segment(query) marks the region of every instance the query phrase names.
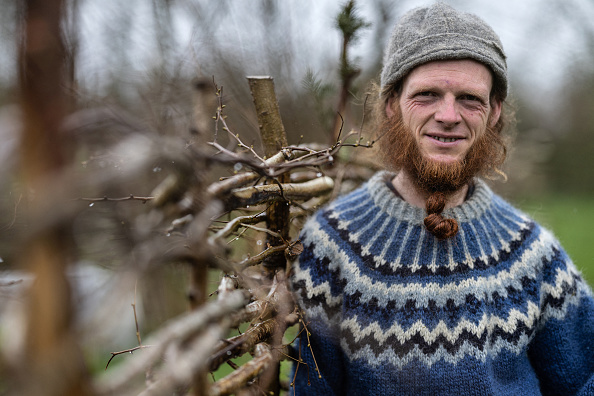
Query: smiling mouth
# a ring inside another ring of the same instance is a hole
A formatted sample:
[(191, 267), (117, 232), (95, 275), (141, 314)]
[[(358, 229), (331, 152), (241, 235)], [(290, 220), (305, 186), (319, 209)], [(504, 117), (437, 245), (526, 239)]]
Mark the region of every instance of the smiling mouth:
[(435, 136), (429, 136), (432, 138), (441, 142), (447, 143), (454, 142), (458, 140), (461, 140), (461, 138), (447, 138)]

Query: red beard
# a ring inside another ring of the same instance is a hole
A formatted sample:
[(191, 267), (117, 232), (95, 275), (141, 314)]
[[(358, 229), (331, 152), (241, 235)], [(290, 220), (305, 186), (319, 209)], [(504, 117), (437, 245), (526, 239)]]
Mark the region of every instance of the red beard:
[(458, 229), (457, 223), (452, 219), (445, 219), (440, 215), (445, 206), (447, 196), (457, 191), (470, 182), (473, 177), (479, 174), (488, 174), (497, 170), (504, 160), (506, 155), (506, 148), (499, 132), (489, 125), (486, 130), (471, 147), (464, 159), (451, 163), (445, 163), (425, 158), (421, 153), (412, 131), (404, 123), (398, 106), (395, 115), (385, 120), (381, 126), (380, 149), (387, 167), (393, 170), (404, 170), (419, 190), (429, 196), (426, 206), (428, 215), (425, 219), (426, 228), (441, 240), (454, 236)]
[(395, 170), (404, 170), (420, 190), (428, 194), (442, 192), (447, 195), (460, 189), (478, 174), (487, 174), (494, 171), (503, 163), (506, 153), (504, 144), (500, 135), (494, 128), (488, 126), (485, 132), (472, 146), (464, 159), (451, 163), (445, 163), (425, 158), (421, 153), (411, 130), (404, 124), (400, 111), (396, 107), (396, 114), (390, 118), (386, 119), (382, 125), (380, 131), (383, 136), (380, 141), (383, 158), (388, 168)]

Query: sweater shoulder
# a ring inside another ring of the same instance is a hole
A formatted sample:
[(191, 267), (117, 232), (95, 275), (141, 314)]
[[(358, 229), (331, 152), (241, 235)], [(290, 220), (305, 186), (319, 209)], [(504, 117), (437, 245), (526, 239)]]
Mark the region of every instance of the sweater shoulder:
[(314, 230), (318, 230), (328, 224), (324, 219), (330, 217), (335, 218), (340, 216), (340, 214), (356, 205), (357, 206), (363, 206), (372, 204), (369, 193), (369, 182), (368, 182), (345, 194), (341, 195), (323, 207), (316, 211), (313, 215), (308, 218), (303, 227), (301, 233), (302, 235)]

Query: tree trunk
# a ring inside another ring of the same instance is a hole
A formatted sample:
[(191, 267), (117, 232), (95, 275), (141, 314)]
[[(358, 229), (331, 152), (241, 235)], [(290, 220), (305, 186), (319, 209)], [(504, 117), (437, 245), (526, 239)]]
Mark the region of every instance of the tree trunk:
[(34, 281), (27, 295), (27, 323), (25, 341), (25, 351), (15, 375), (16, 395), (92, 395), (79, 348), (73, 329), (73, 310), (71, 304), (71, 291), (66, 272), (70, 262), (71, 242), (69, 220), (63, 219), (40, 229), (38, 224), (43, 224), (56, 205), (63, 204), (50, 197), (62, 189), (58, 177), (69, 159), (69, 150), (60, 129), (62, 121), (68, 110), (68, 100), (64, 93), (65, 79), (65, 53), (61, 29), (63, 4), (61, 0), (29, 0), (24, 2), (24, 12), (19, 49), (19, 73), (23, 128), (21, 143), (21, 171), (28, 191), (34, 192), (30, 202), (29, 223), (37, 232), (27, 238), (21, 264), (34, 276)]

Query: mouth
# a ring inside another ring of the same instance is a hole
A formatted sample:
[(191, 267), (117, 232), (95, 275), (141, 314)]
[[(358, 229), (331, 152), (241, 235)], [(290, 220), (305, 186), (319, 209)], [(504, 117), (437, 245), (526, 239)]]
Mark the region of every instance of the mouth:
[(427, 136), (435, 140), (445, 143), (450, 143), (455, 142), (459, 140), (462, 140), (462, 138), (452, 137), (445, 137), (429, 135)]

